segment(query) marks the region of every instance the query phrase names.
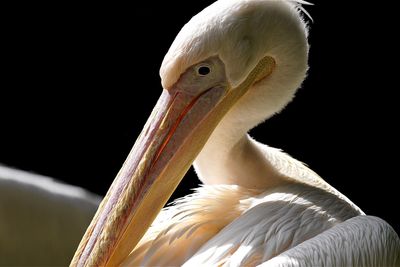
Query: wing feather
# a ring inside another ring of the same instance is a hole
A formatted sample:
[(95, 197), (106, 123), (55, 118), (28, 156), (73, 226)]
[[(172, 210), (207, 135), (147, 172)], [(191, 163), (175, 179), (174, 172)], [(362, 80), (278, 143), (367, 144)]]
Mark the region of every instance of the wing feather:
[(300, 266), (400, 266), (400, 241), (398, 236), (391, 226), (382, 219), (372, 216), (365, 216), (361, 215), (350, 219), (312, 238), (258, 266), (264, 267), (275, 266), (295, 267)]
[(247, 200), (250, 204), (249, 209), (227, 226), (201, 247), (197, 253), (186, 262), (184, 266), (197, 266), (226, 264), (230, 266), (245, 266), (266, 261), (286, 251), (348, 219), (360, 214), (358, 210), (353, 209), (352, 205), (332, 194), (323, 190), (304, 184), (291, 184), (267, 192)]

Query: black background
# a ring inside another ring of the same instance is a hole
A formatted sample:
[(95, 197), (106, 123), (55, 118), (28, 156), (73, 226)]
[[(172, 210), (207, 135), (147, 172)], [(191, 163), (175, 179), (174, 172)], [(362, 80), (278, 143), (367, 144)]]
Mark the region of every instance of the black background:
[[(0, 163), (57, 178), (71, 184), (79, 185), (99, 194), (104, 194), (123, 162), (146, 120), (161, 91), (158, 70), (164, 55), (181, 27), (193, 16), (213, 1), (147, 1), (127, 6), (110, 4), (77, 5), (59, 4), (33, 5), (21, 4), (3, 8), (0, 105)], [(251, 131), (251, 135), (261, 142), (280, 148), (307, 164), (369, 214), (383, 217), (400, 233), (398, 190), (399, 149), (398, 108), (396, 93), (398, 89), (398, 46), (393, 39), (396, 17), (389, 14), (393, 7), (382, 5), (369, 5), (359, 1), (350, 1), (340, 6), (331, 1), (315, 1), (315, 5), (306, 7), (314, 20), (310, 25), (310, 69), (308, 77), (292, 103), (279, 115)], [(185, 195), (199, 183), (192, 169), (179, 187), (174, 197)]]

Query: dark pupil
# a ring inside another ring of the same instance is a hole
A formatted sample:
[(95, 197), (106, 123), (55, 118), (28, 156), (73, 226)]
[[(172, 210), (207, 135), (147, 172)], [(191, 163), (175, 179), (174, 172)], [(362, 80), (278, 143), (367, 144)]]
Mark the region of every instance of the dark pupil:
[(198, 73), (201, 75), (206, 75), (210, 73), (210, 68), (205, 66), (203, 66), (198, 69)]

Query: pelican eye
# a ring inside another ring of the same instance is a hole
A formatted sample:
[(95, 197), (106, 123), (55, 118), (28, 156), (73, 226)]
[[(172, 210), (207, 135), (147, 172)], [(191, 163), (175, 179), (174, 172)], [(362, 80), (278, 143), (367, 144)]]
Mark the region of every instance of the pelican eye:
[(208, 75), (211, 71), (210, 67), (208, 66), (203, 65), (199, 67), (198, 66), (197, 72), (199, 76), (204, 76)]

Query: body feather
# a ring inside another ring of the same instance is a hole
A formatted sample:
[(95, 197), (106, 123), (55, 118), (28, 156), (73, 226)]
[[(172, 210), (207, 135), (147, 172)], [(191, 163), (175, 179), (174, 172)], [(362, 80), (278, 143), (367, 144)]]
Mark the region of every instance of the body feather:
[[(124, 263), (125, 266), (211, 266), (219, 265), (240, 266), (254, 266), (271, 261), (287, 262), (295, 262), (292, 258), (284, 256), (286, 251), (296, 251), (301, 254), (299, 250), (292, 250), (301, 245), (303, 251), (307, 240), (319, 240), (326, 243), (325, 250), (335, 252), (334, 247), (329, 248), (329, 242), (324, 240), (325, 236), (339, 235), (343, 239), (336, 239), (336, 246), (362, 243), (358, 253), (368, 262), (374, 262), (371, 253), (377, 246), (378, 254), (386, 250), (385, 245), (391, 245), (387, 258), (395, 258), (400, 243), (396, 234), (387, 224), (380, 220), (380, 228), (374, 229), (374, 217), (365, 216), (360, 209), (332, 187), (327, 191), (324, 186), (318, 187), (322, 179), (300, 162), (274, 148), (259, 145), (276, 170), (292, 177), (298, 177), (296, 181), (290, 182), (285, 185), (267, 190), (259, 189), (250, 189), (235, 185), (204, 185), (191, 194), (176, 201), (162, 211), (139, 244)], [(347, 234), (348, 226), (342, 224), (352, 218), (358, 218), (353, 225), (359, 220), (365, 223), (358, 226), (358, 232)], [(320, 252), (323, 262), (347, 262), (328, 258), (331, 254)], [(297, 267), (307, 263), (320, 262), (306, 257)], [(376, 234), (381, 231), (385, 232), (387, 236)], [(315, 246), (315, 242), (311, 241), (309, 247)], [(366, 231), (361, 235), (363, 228)]]

